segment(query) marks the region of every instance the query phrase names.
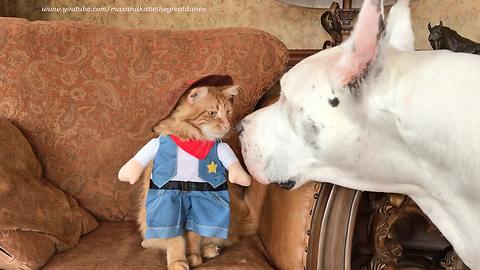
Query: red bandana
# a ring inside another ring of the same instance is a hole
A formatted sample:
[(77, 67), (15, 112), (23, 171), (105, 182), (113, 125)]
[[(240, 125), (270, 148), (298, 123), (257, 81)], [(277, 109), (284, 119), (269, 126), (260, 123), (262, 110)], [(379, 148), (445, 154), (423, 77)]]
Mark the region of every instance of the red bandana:
[(170, 136), (175, 143), (176, 145), (189, 154), (199, 159), (205, 159), (205, 158), (208, 154), (213, 146), (215, 142), (216, 141), (205, 141), (195, 140), (185, 141), (179, 140), (181, 139), (175, 136), (171, 135)]

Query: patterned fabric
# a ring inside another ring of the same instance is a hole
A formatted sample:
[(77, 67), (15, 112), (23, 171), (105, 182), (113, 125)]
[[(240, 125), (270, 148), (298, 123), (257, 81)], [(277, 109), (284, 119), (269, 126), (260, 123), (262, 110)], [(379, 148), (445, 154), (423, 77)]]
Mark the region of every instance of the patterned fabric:
[[(285, 46), (276, 38), (262, 31), (249, 28), (233, 28), (202, 30), (145, 30), (113, 27), (74, 22), (29, 22), (23, 19), (0, 18), (0, 116), (9, 119), (20, 129), (33, 147), (44, 169), (44, 178), (77, 199), (80, 205), (89, 211), (99, 220), (131, 220), (135, 218), (136, 193), (132, 192), (135, 188), (117, 179), (118, 170), (154, 135), (150, 129), (171, 101), (166, 98), (169, 91), (187, 82), (209, 74), (229, 74), (240, 88), (235, 100), (232, 121), (232, 127), (246, 114), (251, 112), (258, 100), (283, 72), (288, 56)], [(233, 136), (229, 143), (238, 154), (237, 138)]]

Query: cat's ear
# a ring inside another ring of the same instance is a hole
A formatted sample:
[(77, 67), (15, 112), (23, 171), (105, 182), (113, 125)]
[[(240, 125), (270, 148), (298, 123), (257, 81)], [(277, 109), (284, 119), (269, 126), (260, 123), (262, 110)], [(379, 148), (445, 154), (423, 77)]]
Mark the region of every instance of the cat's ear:
[(208, 94), (208, 88), (204, 86), (200, 87), (199, 87), (192, 89), (188, 95), (187, 99), (190, 104), (192, 104), (196, 102), (198, 100), (204, 97)]
[(222, 91), (223, 95), (229, 99), (234, 98), (232, 97), (238, 94), (238, 91), (239, 85), (235, 85), (233, 86), (232, 86)]

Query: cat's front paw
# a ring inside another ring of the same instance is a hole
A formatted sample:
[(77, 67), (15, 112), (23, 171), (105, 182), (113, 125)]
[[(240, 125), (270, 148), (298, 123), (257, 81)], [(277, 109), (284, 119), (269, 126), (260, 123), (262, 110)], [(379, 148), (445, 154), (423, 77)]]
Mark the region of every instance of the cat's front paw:
[(165, 239), (153, 238), (151, 239), (144, 239), (141, 244), (143, 248), (147, 248), (146, 249), (150, 248), (157, 249), (161, 249), (165, 250), (166, 248), (166, 244)]
[(177, 261), (170, 264), (168, 264), (168, 270), (188, 270), (190, 269), (188, 263), (184, 261)]
[(146, 239), (141, 242), (141, 246), (146, 249), (151, 248), (153, 247), (154, 243), (151, 239)]
[(203, 263), (202, 256), (201, 258), (200, 254), (191, 254), (187, 256), (187, 260), (188, 264), (190, 267), (194, 267), (198, 266)]
[(212, 243), (210, 244), (208, 244), (202, 247), (202, 257), (207, 258), (213, 258), (219, 255), (220, 252), (220, 248), (216, 245)]

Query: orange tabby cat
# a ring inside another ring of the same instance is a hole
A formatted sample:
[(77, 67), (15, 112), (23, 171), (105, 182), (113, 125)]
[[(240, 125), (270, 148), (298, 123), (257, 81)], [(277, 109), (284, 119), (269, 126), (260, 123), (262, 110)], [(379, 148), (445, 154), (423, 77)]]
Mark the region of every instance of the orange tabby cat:
[[(166, 136), (173, 135), (184, 141), (195, 140), (203, 140), (210, 141), (220, 139), (226, 135), (230, 129), (229, 117), (232, 109), (231, 100), (237, 93), (238, 86), (230, 86), (216, 87), (202, 86), (192, 89), (182, 96), (174, 109), (168, 117), (160, 121), (154, 128), (155, 133)], [(227, 239), (204, 237), (193, 232), (184, 230), (183, 235), (166, 239), (157, 238), (145, 239), (142, 243), (143, 248), (160, 248), (167, 251), (167, 262), (169, 270), (185, 270), (199, 265), (203, 262), (202, 258), (211, 258), (218, 255), (221, 247), (226, 247), (238, 241), (240, 236), (254, 233), (254, 228), (246, 204), (229, 190), (230, 198), (231, 220)], [(146, 218), (147, 214), (145, 206), (147, 193), (148, 193), (153, 162), (149, 163), (141, 178), (142, 183), (139, 215), (137, 221), (143, 238), (147, 228)], [(238, 162), (234, 165), (241, 167), (228, 168), (230, 174), (229, 181), (233, 183), (237, 183), (245, 186), (250, 184), (250, 178), (243, 170)], [(122, 170), (120, 170), (119, 177), (122, 181), (132, 181), (120, 177)], [(233, 169), (237, 170), (233, 179), (232, 174)]]

